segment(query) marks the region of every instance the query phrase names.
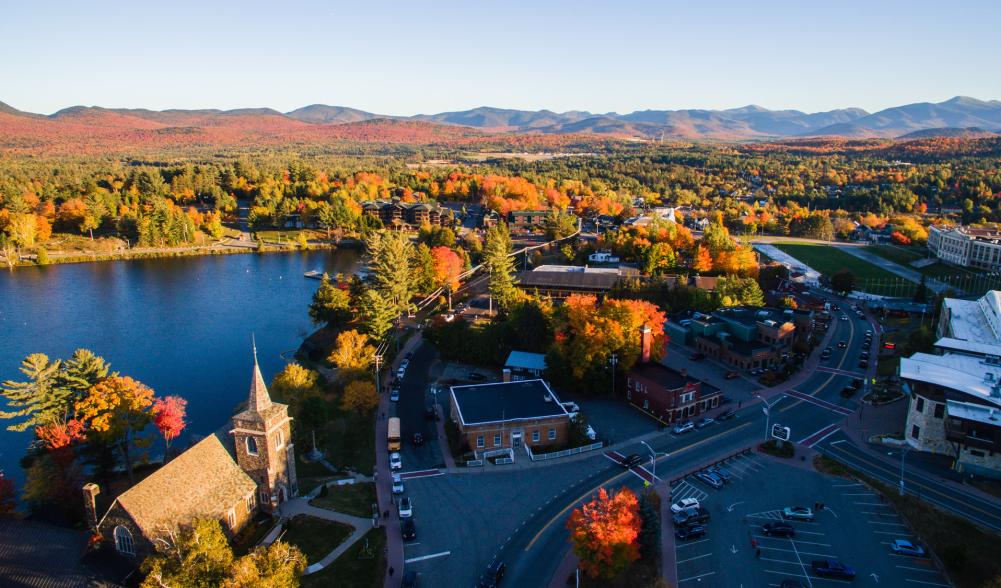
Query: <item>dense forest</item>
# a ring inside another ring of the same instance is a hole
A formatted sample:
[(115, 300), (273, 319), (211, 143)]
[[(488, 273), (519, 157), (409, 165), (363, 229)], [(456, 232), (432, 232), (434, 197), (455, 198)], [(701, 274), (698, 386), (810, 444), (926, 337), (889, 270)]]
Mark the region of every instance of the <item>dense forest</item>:
[(790, 142), (764, 145), (684, 144), (602, 146), (594, 152), (560, 156), (519, 158), (472, 155), (445, 148), (401, 147), (390, 154), (350, 156), (270, 151), (266, 153), (132, 159), (0, 157), (0, 240), (21, 249), (42, 246), (56, 233), (126, 239), (130, 245), (167, 247), (221, 238), (240, 205), (248, 207), (247, 220), (252, 227), (283, 226), (293, 214), (306, 226), (357, 231), (372, 225), (362, 217), (360, 203), (370, 199), (430, 200), (478, 202), (502, 214), (515, 210), (571, 209), (583, 215), (633, 216), (636, 204), (684, 206), (691, 217), (719, 212), (725, 225), (736, 235), (760, 233), (827, 238), (847, 235), (857, 223), (880, 228), (891, 222), (911, 241), (922, 241), (926, 226), (944, 215), (963, 223), (1001, 222), (1001, 151), (998, 139), (940, 139), (899, 143), (888, 141)]

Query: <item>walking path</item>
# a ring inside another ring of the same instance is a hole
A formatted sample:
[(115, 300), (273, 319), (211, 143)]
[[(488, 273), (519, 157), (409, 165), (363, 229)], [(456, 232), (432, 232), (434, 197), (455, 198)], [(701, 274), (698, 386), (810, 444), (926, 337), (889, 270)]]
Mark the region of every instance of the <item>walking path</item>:
[[(304, 574), (308, 575), (321, 570), (332, 563), (349, 548), (362, 537), (373, 527), (372, 519), (364, 518), (348, 515), (331, 510), (310, 505), (307, 498), (303, 497), (284, 502), (280, 508), (281, 518), (290, 519), (301, 514), (349, 525), (354, 528), (353, 534), (344, 541), (319, 561), (308, 566)], [(267, 544), (272, 542), (278, 537), (273, 537)]]

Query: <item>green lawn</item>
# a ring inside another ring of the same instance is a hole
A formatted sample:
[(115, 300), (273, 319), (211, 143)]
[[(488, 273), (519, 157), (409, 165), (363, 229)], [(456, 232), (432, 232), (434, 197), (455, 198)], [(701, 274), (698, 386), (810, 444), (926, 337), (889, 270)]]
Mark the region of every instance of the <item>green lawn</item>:
[(322, 445), (328, 461), (337, 468), (351, 468), (365, 475), (372, 475), (375, 465), (375, 414), (361, 414), (342, 411), (335, 401), (329, 403), (331, 416), (322, 432), (318, 434), (318, 444)]
[(308, 563), (315, 563), (331, 552), (353, 533), (353, 527), (345, 524), (304, 515), (300, 515), (288, 520), (283, 540), (299, 548), (305, 555)]
[(296, 474), (302, 494), (310, 492), (320, 484), (339, 476), (328, 469), (320, 462), (308, 462), (304, 460), (301, 454), (297, 454)]
[(916, 287), (915, 283), (895, 275), (879, 267), (829, 245), (776, 242), (774, 246), (828, 277), (844, 269), (850, 270), (855, 275), (855, 285), (857, 290), (874, 294), (894, 296), (912, 296)]
[(924, 248), (904, 247), (892, 245), (873, 245), (865, 247), (866, 251), (874, 254), (893, 262), (906, 267), (911, 267), (909, 264), (914, 261), (924, 258), (926, 250)]
[(319, 496), (311, 501), (309, 504), (343, 513), (361, 517), (368, 517), (372, 515), (372, 504), (376, 502), (376, 492), (374, 483), (353, 483), (355, 484), (335, 485), (328, 486), (326, 496)]
[[(332, 586), (339, 588), (379, 588), (384, 584), (386, 565), (384, 551), (386, 543), (386, 532), (384, 527), (371, 530), (329, 566), (318, 572), (301, 578), (301, 587), (306, 588), (326, 588)], [(403, 571), (397, 570), (397, 575)]]

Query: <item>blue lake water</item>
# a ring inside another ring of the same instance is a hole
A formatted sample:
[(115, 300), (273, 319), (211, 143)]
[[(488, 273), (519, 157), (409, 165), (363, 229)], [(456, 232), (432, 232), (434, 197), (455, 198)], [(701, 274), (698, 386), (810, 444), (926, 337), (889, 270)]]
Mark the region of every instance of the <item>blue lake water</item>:
[[(359, 253), (345, 249), (287, 254), (248, 254), (63, 265), (0, 271), (0, 382), (20, 378), (19, 364), (28, 354), (42, 352), (53, 358), (66, 358), (77, 348), (88, 348), (109, 361), (113, 369), (146, 383), (160, 395), (180, 395), (188, 400), (188, 434), (207, 434), (222, 425), (249, 390), (252, 363), (251, 334), (255, 334), (261, 368), (267, 381), (285, 365), (285, 361), (313, 329), (306, 309), (319, 282), (302, 277), (311, 269), (349, 273), (358, 265)], [(32, 435), (6, 431), (7, 421), (0, 421), (0, 469), (19, 482), (24, 477), (18, 463)]]

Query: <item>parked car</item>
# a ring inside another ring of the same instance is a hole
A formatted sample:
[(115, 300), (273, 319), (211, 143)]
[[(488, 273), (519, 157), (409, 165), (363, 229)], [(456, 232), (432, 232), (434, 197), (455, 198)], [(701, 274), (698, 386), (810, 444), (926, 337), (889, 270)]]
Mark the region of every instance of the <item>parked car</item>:
[(715, 419), (711, 417), (705, 417), (696, 424), (696, 428), (702, 428), (706, 427), (715, 423)]
[(402, 497), (398, 505), (398, 510), (400, 518), (404, 519), (412, 517), (413, 513), (412, 503), (409, 497)]
[(864, 359), (860, 359), (858, 366), (859, 368), (866, 369), (868, 368), (868, 360)]
[(732, 475), (728, 471), (721, 467), (717, 465), (706, 467), (706, 471), (715, 475), (721, 478), (725, 483), (729, 483), (732, 479)]
[(724, 485), (724, 481), (716, 475), (707, 472), (701, 471), (696, 474), (696, 478), (700, 480), (714, 488), (719, 489)]
[(786, 537), (795, 537), (795, 529), (789, 522), (775, 522), (773, 523), (765, 523), (761, 528), (761, 532), (767, 536)]
[(400, 389), (398, 388), (393, 388), (391, 392), (390, 399), (393, 403), (399, 401), (400, 395)]
[(399, 452), (394, 452), (390, 454), (389, 462), (391, 470), (398, 470), (402, 469), (402, 463), (401, 456)]
[(728, 420), (734, 417), (737, 413), (733, 410), (726, 410), (718, 415), (715, 419), (722, 421)]
[(735, 371), (730, 371), (726, 373), (724, 377), (728, 380), (737, 378), (739, 375), (739, 373)]
[(862, 351), (860, 354), (860, 359), (864, 359), (868, 360), (869, 358), (869, 352), (867, 351)]
[(862, 379), (858, 378), (854, 378), (851, 385), (856, 389), (860, 389), (862, 387), (864, 383)]
[(417, 538), (416, 526), (412, 517), (410, 518), (403, 519), (401, 529), (402, 538), (409, 541)]
[(898, 539), (891, 542), (891, 549), (895, 554), (912, 556), (917, 557), (924, 557), (926, 554), (925, 550), (921, 546), (906, 540)]
[(821, 359), (828, 359), (831, 357), (832, 353), (830, 350), (823, 350), (820, 356)]
[(422, 446), (424, 443), (424, 439), (421, 433), (418, 432), (413, 434), (412, 441), (415, 446)]
[(496, 588), (500, 583), (506, 571), (506, 566), (503, 562), (497, 561), (493, 561), (490, 565), (485, 573), (480, 579), (479, 584), (479, 588)]
[(690, 497), (688, 498), (684, 498), (671, 505), (671, 512), (676, 514), (684, 511), (697, 509), (701, 506), (699, 500), (695, 498)]
[(695, 428), (695, 424), (691, 421), (685, 421), (675, 425), (671, 431), (675, 434), (682, 434), (689, 431), (693, 430)]
[(699, 352), (695, 352), (690, 355), (689, 358), (692, 361), (699, 361), (703, 359), (706, 357), (704, 353)]
[(411, 570), (404, 573), (401, 585), (401, 588), (418, 588), (418, 579), (419, 577), (417, 573)]
[(822, 560), (814, 560), (811, 564), (812, 569), (815, 574), (822, 577), (828, 577), (844, 579), (853, 579), (856, 574), (854, 569), (837, 560), (826, 559)]
[(694, 539), (705, 536), (707, 531), (706, 527), (703, 525), (693, 525), (691, 526), (683, 526), (675, 529), (675, 535), (678, 540), (685, 541)]
[(623, 467), (630, 468), (640, 464), (643, 460), (642, 456), (638, 454), (633, 453), (628, 455), (624, 457), (620, 463)]
[(403, 367), (399, 367), (397, 371), (397, 377), (400, 381), (404, 378), (406, 370)]
[(783, 517), (786, 519), (809, 521), (814, 521), (815, 516), (811, 508), (800, 506), (794, 506), (792, 507), (785, 507), (783, 510)]
[(677, 527), (682, 526), (703, 525), (709, 521), (710, 517), (709, 511), (704, 508), (700, 507), (695, 509), (682, 511), (677, 513), (672, 516), (672, 522)]
[(402, 494), (404, 491), (404, 484), (402, 478), (399, 474), (393, 474), (392, 479), (392, 494)]

